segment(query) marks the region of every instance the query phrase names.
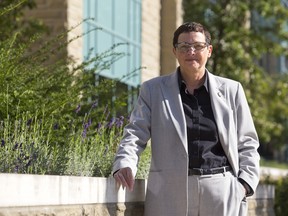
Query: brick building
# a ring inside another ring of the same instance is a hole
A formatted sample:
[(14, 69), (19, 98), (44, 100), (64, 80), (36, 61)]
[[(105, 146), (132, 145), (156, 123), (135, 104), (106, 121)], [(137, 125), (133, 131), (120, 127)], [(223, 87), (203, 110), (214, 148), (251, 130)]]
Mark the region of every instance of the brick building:
[[(129, 80), (124, 81), (127, 87), (139, 85), (144, 81), (153, 77), (172, 72), (175, 68), (177, 63), (172, 52), (172, 39), (173, 33), (176, 28), (182, 21), (182, 0), (165, 1), (161, 0), (107, 0), (103, 1), (99, 0), (35, 0), (37, 8), (27, 12), (28, 16), (39, 18), (50, 27), (54, 35), (66, 29), (80, 25), (69, 34), (67, 40), (99, 27), (103, 30), (95, 30), (69, 44), (67, 50), (67, 54), (80, 62), (87, 57), (89, 50), (93, 49), (94, 53), (102, 52), (108, 49), (115, 43), (128, 43), (128, 45), (121, 48), (121, 52), (129, 54), (117, 62), (112, 66), (111, 70), (103, 71), (102, 75), (107, 78), (120, 78), (136, 68), (143, 67), (144, 69), (139, 70), (138, 74)], [(89, 20), (82, 23), (85, 18)]]

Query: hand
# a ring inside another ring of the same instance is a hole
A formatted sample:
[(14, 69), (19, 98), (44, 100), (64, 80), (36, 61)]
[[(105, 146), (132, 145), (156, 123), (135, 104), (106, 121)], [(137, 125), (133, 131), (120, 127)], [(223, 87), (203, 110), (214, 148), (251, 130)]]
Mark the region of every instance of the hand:
[(127, 167), (126, 168), (122, 168), (117, 171), (114, 175), (115, 181), (116, 179), (117, 184), (122, 185), (123, 188), (127, 187), (129, 191), (133, 191), (134, 183), (134, 179), (131, 168)]
[(245, 196), (246, 196), (248, 192), (247, 191), (246, 187), (243, 185), (243, 188)]

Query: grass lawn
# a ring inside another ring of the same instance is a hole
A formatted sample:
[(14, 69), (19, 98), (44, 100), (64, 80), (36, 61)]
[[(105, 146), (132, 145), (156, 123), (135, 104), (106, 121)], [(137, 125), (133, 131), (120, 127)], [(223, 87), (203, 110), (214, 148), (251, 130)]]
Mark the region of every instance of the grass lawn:
[(283, 169), (288, 169), (288, 163), (281, 163), (274, 160), (267, 160), (263, 158), (261, 158), (260, 162), (260, 166), (269, 167)]

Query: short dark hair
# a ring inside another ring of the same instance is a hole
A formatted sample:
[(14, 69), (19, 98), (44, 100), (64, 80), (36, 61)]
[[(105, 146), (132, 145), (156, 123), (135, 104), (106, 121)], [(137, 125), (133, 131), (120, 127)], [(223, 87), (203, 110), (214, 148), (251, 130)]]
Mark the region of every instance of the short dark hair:
[(211, 43), (211, 36), (209, 32), (202, 24), (195, 22), (185, 22), (185, 23), (178, 27), (174, 33), (173, 42), (173, 46), (175, 49), (177, 42), (178, 44), (178, 38), (181, 33), (186, 32), (184, 33), (195, 32), (200, 32), (204, 34), (205, 36), (206, 43), (209, 44)]

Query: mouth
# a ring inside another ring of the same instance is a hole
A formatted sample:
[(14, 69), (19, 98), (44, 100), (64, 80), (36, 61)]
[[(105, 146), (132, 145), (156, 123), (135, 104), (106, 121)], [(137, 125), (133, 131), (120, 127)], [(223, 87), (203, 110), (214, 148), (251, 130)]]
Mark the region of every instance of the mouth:
[(197, 59), (186, 59), (186, 61), (192, 62), (193, 61), (197, 61)]

